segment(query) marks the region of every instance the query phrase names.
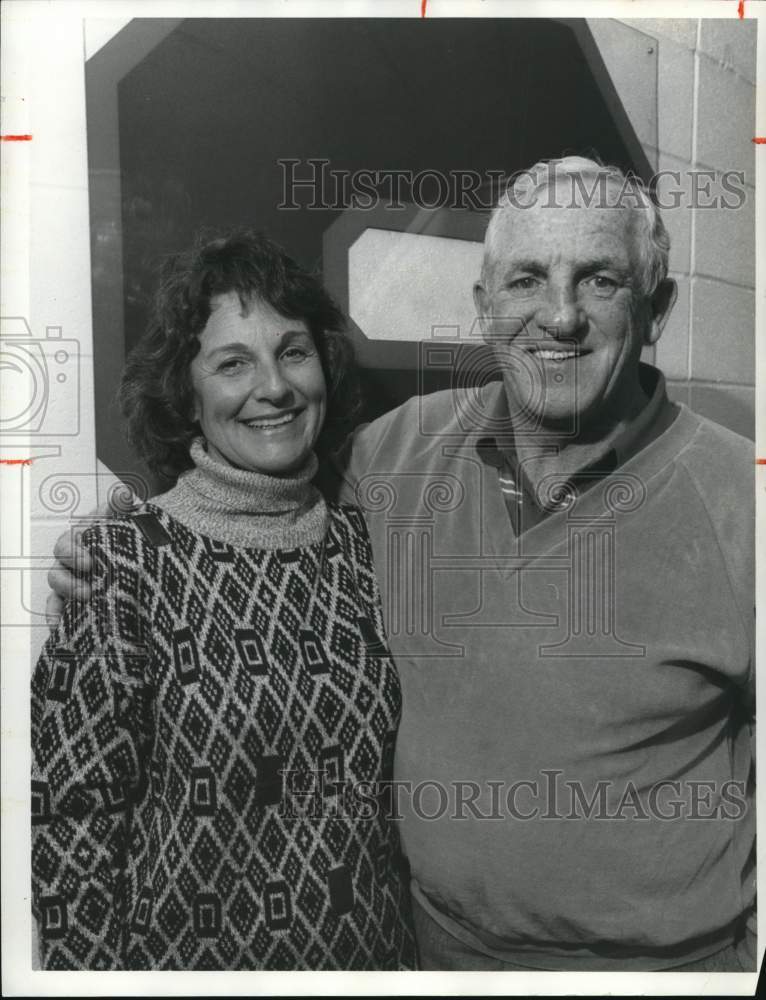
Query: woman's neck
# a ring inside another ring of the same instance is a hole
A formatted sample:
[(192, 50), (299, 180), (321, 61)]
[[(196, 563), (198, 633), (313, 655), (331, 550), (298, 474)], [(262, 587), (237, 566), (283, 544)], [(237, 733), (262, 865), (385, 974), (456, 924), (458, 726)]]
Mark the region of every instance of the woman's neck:
[(213, 459), (207, 452), (203, 438), (196, 438), (189, 447), (194, 468), (182, 474), (175, 487), (151, 501), (190, 529), (238, 547), (272, 549), (301, 547), (321, 540), (326, 529), (327, 511), (323, 498), (312, 482), (319, 464), (313, 452), (300, 469), (281, 477), (236, 468)]

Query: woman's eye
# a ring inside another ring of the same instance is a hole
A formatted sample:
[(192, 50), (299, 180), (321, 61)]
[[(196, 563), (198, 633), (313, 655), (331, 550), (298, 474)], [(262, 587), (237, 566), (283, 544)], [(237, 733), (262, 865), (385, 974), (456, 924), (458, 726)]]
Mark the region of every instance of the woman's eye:
[(240, 370), (245, 364), (244, 359), (232, 357), (222, 361), (218, 367), (218, 372), (229, 373), (229, 374)]
[(309, 350), (295, 346), (287, 349), (282, 353), (282, 357), (291, 361), (301, 360), (309, 356)]

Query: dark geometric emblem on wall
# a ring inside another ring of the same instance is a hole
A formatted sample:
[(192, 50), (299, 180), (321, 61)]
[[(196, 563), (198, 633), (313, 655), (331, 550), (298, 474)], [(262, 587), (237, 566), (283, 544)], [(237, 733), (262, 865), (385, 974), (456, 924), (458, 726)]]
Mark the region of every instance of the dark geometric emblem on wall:
[(309, 629), (301, 629), (299, 633), (299, 641), (304, 665), (310, 674), (317, 675), (329, 672), (330, 664), (320, 639), (314, 631)]
[(264, 890), (265, 919), (267, 927), (271, 930), (280, 930), (288, 928), (292, 920), (292, 903), (290, 890), (286, 881), (279, 880), (266, 883)]
[(31, 800), (31, 819), (32, 825), (38, 825), (50, 822), (50, 792), (48, 783), (40, 781), (32, 781)]
[(47, 694), (48, 698), (60, 702), (66, 701), (71, 693), (77, 664), (77, 655), (70, 651), (59, 649), (54, 651), (52, 669)]
[(234, 550), (225, 543), (202, 535), (203, 543), (209, 555), (215, 560), (221, 562), (232, 562), (234, 558)]
[(268, 671), (268, 662), (263, 642), (257, 631), (250, 629), (235, 630), (235, 642), (242, 664), (252, 673), (258, 675), (265, 675)]
[(257, 763), (254, 803), (260, 806), (279, 804), (282, 798), (282, 792), (283, 780), (281, 770), (284, 766), (283, 757), (276, 755), (274, 756), (262, 756), (258, 758)]
[(192, 814), (200, 816), (209, 816), (215, 813), (217, 802), (217, 792), (215, 775), (211, 767), (196, 767), (191, 769), (189, 804)]
[(58, 895), (42, 896), (39, 902), (41, 917), (41, 935), (47, 940), (55, 940), (65, 936), (68, 929), (67, 904), (63, 896)]
[(328, 871), (327, 880), (332, 908), (339, 914), (347, 913), (353, 908), (354, 896), (350, 872), (347, 866), (342, 865)]
[(193, 920), (194, 932), (198, 937), (207, 938), (215, 938), (220, 934), (222, 923), (222, 913), (221, 900), (216, 894), (208, 893), (199, 893), (195, 898), (193, 906)]
[(385, 645), (376, 631), (371, 620), (365, 616), (357, 616), (357, 622), (365, 648), (365, 654), (369, 656), (386, 656), (390, 655)]
[(131, 929), (138, 934), (146, 934), (149, 928), (152, 914), (153, 904), (153, 892), (145, 886), (138, 895), (134, 909), (131, 924)]
[(173, 653), (175, 669), (180, 683), (184, 685), (198, 681), (200, 675), (198, 655), (194, 638), (190, 628), (186, 627), (174, 632), (173, 637)]

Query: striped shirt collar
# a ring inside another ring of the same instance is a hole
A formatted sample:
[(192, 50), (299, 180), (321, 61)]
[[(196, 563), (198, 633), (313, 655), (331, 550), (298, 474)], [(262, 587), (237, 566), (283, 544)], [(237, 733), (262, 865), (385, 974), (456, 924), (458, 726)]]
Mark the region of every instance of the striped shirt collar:
[[(660, 370), (642, 362), (639, 369), (641, 384), (649, 399), (646, 405), (602, 454), (570, 475), (567, 482), (576, 492), (583, 492), (602, 478), (612, 473), (669, 427), (677, 415), (679, 409), (668, 400), (664, 376)], [(559, 509), (559, 504), (543, 503), (524, 475), (519, 465), (513, 441), (505, 392), (501, 390), (497, 395), (497, 407), (491, 415), (494, 427), (506, 420), (509, 433), (488, 433), (480, 436), (476, 443), (477, 451), (482, 460), (498, 469), (498, 481), (517, 534), (522, 530), (520, 508), (525, 508), (523, 530)]]

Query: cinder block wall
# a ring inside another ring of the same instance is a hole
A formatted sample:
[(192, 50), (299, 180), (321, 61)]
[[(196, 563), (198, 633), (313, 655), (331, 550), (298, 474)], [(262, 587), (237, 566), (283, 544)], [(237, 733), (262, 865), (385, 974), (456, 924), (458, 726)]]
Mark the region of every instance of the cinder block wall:
[[(623, 22), (656, 39), (658, 58), (658, 149), (646, 148), (659, 170), (681, 171), (685, 195), (681, 205), (662, 211), (672, 239), (670, 266), (679, 287), (678, 301), (654, 353), (656, 363), (666, 372), (672, 397), (742, 434), (754, 438), (755, 367), (754, 362), (754, 198), (756, 22), (745, 19), (685, 20), (636, 19)], [(720, 171), (744, 171), (746, 200), (741, 209), (687, 207), (692, 194), (689, 170), (715, 169), (719, 174), (710, 184), (710, 197), (721, 194)]]

